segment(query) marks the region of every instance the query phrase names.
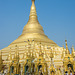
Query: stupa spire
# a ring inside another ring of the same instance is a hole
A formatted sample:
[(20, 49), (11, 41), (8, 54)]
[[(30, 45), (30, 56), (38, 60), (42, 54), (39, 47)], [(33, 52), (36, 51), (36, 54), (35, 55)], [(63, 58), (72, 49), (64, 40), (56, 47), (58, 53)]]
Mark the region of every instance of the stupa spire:
[(35, 4), (35, 0), (32, 0), (32, 4), (30, 12), (29, 21), (38, 21), (37, 18), (37, 16)]
[(30, 12), (30, 16), (38, 15), (36, 13), (35, 1), (36, 0), (32, 0), (32, 4)]
[(74, 46), (72, 46), (72, 56), (74, 53)]
[(69, 50), (68, 49), (67, 40), (65, 40), (66, 46), (66, 54), (70, 54)]
[(11, 49), (10, 47), (9, 56), (9, 60), (12, 60)]
[[(42, 26), (40, 25), (38, 20), (37, 15), (35, 3), (35, 0), (32, 0), (32, 3), (30, 11), (29, 19), (23, 30), (23, 33), (21, 34), (25, 35), (27, 32), (27, 34), (30, 33), (34, 33), (43, 34), (45, 36)], [(30, 39), (30, 36), (29, 37)]]

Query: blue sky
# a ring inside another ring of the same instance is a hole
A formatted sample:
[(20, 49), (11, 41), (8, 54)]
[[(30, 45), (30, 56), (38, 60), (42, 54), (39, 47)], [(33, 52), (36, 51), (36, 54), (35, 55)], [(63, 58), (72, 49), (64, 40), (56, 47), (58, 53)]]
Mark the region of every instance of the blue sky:
[[(35, 0), (36, 7), (38, 18), (39, 21), (43, 28), (45, 33), (49, 38), (55, 42), (60, 46), (65, 45), (65, 39), (69, 40), (68, 41), (69, 50), (71, 51), (71, 48), (73, 44), (75, 47), (75, 0)], [(31, 0), (0, 0), (0, 49), (1, 49), (8, 46), (8, 45), (16, 39), (17, 39), (19, 35), (21, 35), (23, 28), (26, 24), (29, 18), (31, 4)]]

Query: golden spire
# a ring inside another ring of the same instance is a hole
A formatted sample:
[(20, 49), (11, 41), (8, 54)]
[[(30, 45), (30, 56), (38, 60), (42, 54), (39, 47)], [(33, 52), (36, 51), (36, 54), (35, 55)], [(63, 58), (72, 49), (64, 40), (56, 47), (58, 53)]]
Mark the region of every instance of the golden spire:
[(32, 19), (37, 18), (36, 9), (35, 4), (35, 0), (32, 0), (32, 4), (30, 14), (30, 18)]
[(69, 50), (68, 49), (67, 40), (65, 40), (66, 46), (66, 54), (70, 54)]
[(41, 47), (41, 41), (40, 43), (40, 51), (39, 49), (40, 53), (39, 51), (39, 56), (43, 56), (42, 50)]
[(64, 45), (63, 46), (63, 54), (65, 52)]
[(17, 44), (15, 47), (15, 55), (14, 57), (16, 60), (17, 56)]
[(15, 47), (15, 53), (14, 60), (15, 58), (18, 62), (19, 60), (19, 53), (17, 45)]
[(18, 49), (17, 52), (17, 60), (19, 60), (19, 49), (17, 48)]
[[(45, 35), (42, 27), (39, 23), (37, 17), (36, 9), (35, 4), (35, 0), (32, 0), (31, 11), (30, 9), (30, 14), (28, 22), (25, 26), (23, 30), (23, 33), (21, 34), (25, 34), (28, 33), (26, 34), (31, 33), (40, 33)], [(31, 38), (30, 36), (29, 38)]]
[(64, 44), (63, 46), (63, 52), (64, 50)]
[(74, 46), (72, 46), (72, 56), (74, 53)]
[(30, 40), (28, 40), (28, 56), (31, 56), (31, 47)]
[(25, 59), (27, 54), (26, 51), (26, 47), (25, 45), (25, 50), (23, 55), (23, 59)]
[(11, 48), (10, 47), (9, 56), (9, 60), (12, 60), (11, 52)]
[(32, 0), (32, 4), (30, 12), (29, 21), (27, 22), (35, 22), (39, 23), (37, 17), (36, 9), (35, 4), (35, 0)]
[(62, 59), (65, 55), (64, 44), (63, 46), (62, 57)]

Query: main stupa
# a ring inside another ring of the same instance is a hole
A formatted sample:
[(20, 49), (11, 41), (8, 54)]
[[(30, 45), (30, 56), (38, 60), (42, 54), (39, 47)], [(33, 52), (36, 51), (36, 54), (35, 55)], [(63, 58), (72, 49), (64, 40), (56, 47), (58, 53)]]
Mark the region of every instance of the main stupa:
[[(34, 40), (36, 42), (40, 42), (44, 44), (52, 46), (57, 46), (55, 47), (59, 46), (53, 41), (48, 38), (44, 33), (43, 28), (40, 24), (37, 17), (36, 9), (35, 4), (35, 0), (32, 0), (32, 6), (31, 7), (29, 19), (27, 23), (24, 27), (22, 34), (15, 40), (7, 47), (3, 49), (2, 50), (3, 55), (6, 56), (8, 56), (9, 49), (14, 47), (16, 45), (19, 47), (23, 45), (25, 45), (25, 41), (31, 40), (30, 41)], [(7, 57), (3, 58), (5, 59)]]
[(53, 45), (57, 46), (57, 44), (48, 38), (44, 33), (43, 28), (38, 21), (37, 17), (36, 8), (34, 2), (34, 0), (32, 0), (32, 4), (30, 14), (28, 23), (25, 25), (22, 33), (18, 38), (19, 39), (17, 39), (10, 44), (11, 45), (24, 43), (24, 41), (31, 40), (35, 40), (36, 42), (40, 41), (41, 42), (45, 42), (51, 44), (49, 45)]

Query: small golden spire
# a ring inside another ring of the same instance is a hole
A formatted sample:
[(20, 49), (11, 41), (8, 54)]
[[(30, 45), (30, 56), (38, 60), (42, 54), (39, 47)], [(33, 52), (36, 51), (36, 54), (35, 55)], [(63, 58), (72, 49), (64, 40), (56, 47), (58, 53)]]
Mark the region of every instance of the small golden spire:
[(63, 54), (65, 52), (64, 45), (63, 46)]
[(43, 56), (43, 54), (41, 48), (41, 41), (40, 44), (40, 49), (39, 56)]
[(67, 40), (65, 40), (66, 46), (66, 54), (70, 54), (69, 50), (68, 49)]
[(15, 47), (15, 53), (14, 57), (16, 60), (17, 56), (17, 44)]
[(64, 44), (63, 46), (62, 57), (63, 59), (64, 55)]
[(74, 52), (74, 46), (72, 46), (72, 56)]
[(66, 46), (67, 51), (68, 49), (67, 40), (65, 40)]
[(19, 52), (17, 44), (15, 47), (15, 52), (14, 59), (20, 60), (19, 59)]
[(11, 52), (11, 48), (10, 47), (9, 56), (9, 60), (12, 60)]
[(51, 61), (54, 56), (51, 48), (50, 59), (51, 57)]

